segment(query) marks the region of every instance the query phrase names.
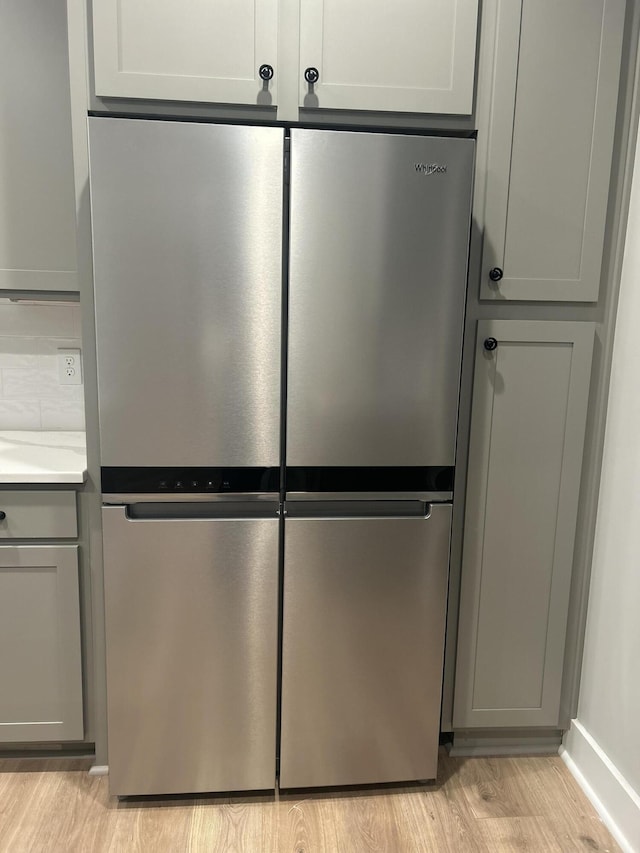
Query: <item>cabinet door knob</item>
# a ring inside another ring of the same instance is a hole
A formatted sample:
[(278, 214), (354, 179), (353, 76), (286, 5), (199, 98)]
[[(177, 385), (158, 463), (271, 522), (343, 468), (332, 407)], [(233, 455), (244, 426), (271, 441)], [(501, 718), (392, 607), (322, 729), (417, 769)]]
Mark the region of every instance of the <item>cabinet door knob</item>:
[(6, 519), (6, 512), (0, 510), (0, 521)]
[(319, 78), (319, 72), (317, 68), (313, 67), (307, 67), (304, 73), (304, 77), (307, 83), (312, 84), (316, 83)]
[(493, 337), (489, 337), (484, 340), (483, 346), (486, 351), (492, 351), (496, 349), (498, 345), (498, 341)]
[(262, 80), (267, 81), (273, 78), (274, 72), (273, 67), (268, 64), (264, 64), (259, 67), (259, 75)]
[(493, 267), (489, 273), (489, 277), (492, 281), (496, 282), (502, 279), (504, 274), (502, 269), (497, 267)]

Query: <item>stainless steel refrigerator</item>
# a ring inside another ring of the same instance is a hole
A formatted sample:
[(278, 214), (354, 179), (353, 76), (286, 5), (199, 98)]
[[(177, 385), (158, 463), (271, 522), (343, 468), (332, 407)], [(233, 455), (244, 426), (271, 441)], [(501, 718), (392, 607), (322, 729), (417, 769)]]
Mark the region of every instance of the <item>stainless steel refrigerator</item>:
[(258, 789), (280, 787), (330, 786), (434, 778), (436, 771), (453, 477), (474, 149), (473, 139), (94, 117), (89, 119), (104, 532), (110, 788), (119, 795)]

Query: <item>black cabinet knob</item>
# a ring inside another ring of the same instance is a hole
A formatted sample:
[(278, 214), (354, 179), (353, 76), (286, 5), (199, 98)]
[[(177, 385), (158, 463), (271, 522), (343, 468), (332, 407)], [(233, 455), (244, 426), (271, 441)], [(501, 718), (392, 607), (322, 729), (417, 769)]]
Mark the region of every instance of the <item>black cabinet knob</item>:
[(0, 521), (6, 519), (6, 512), (0, 510)]
[(268, 64), (262, 64), (259, 69), (259, 75), (262, 80), (267, 81), (273, 78), (274, 72), (273, 67)]
[(304, 73), (304, 77), (307, 83), (312, 84), (316, 83), (319, 78), (319, 72), (317, 68), (313, 67), (308, 67)]
[(504, 274), (502, 269), (497, 267), (493, 267), (489, 273), (489, 277), (492, 281), (496, 282), (502, 279)]
[(492, 351), (496, 349), (498, 345), (498, 341), (493, 337), (489, 337), (484, 340), (483, 346), (486, 351)]

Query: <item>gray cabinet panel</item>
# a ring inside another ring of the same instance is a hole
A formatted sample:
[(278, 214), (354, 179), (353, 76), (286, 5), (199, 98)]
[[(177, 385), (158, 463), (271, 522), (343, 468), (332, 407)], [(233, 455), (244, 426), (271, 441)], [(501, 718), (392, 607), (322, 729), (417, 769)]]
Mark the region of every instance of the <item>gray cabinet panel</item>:
[(83, 727), (78, 570), (77, 546), (1, 546), (0, 551), (0, 685), (0, 742), (58, 741), (83, 739)]
[[(484, 321), (478, 324), (478, 333), (465, 522), (457, 671), (454, 704), (454, 727), (557, 726), (566, 623), (593, 344), (593, 324), (573, 322)], [(488, 336), (499, 341), (496, 349), (488, 353), (482, 345)]]
[(0, 510), (6, 514), (0, 522), (0, 539), (75, 538), (77, 533), (76, 494), (72, 491), (1, 491), (0, 496)]
[[(211, 0), (185, 3), (181, 0), (156, 0), (152, 3), (141, 3), (136, 0), (93, 0), (92, 9), (96, 93), (102, 96), (236, 104), (261, 104), (267, 106), (277, 103), (277, 83), (280, 75), (277, 59), (278, 0)], [(276, 73), (267, 85), (259, 76), (258, 70), (262, 63), (271, 63)]]
[(4, 82), (0, 91), (0, 289), (52, 290), (63, 291), (77, 290), (75, 231), (75, 203), (72, 153), (66, 10), (66, 0), (3, 0), (0, 9), (0, 77)]
[[(481, 299), (597, 301), (598, 295), (614, 131), (625, 7), (624, 0), (564, 0), (522, 0), (521, 4), (499, 3), (497, 14), (496, 58), (491, 109), (491, 131), (488, 144)], [(504, 270), (504, 278), (495, 284), (488, 273), (495, 266)]]

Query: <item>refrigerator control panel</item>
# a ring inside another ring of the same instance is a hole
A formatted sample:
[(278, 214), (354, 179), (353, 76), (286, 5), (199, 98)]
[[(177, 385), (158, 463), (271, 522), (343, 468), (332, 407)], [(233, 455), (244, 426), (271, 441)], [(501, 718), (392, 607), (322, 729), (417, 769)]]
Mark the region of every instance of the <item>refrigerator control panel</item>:
[(385, 466), (370, 467), (364, 466), (351, 467), (345, 466), (286, 466), (286, 491), (303, 492), (411, 492), (449, 492), (453, 490), (454, 468), (450, 466), (405, 467)]
[(101, 471), (102, 489), (103, 494), (116, 493), (200, 493), (206, 492), (217, 493), (278, 492), (280, 481), (280, 469), (247, 467), (237, 468), (207, 468), (115, 467), (103, 467)]

